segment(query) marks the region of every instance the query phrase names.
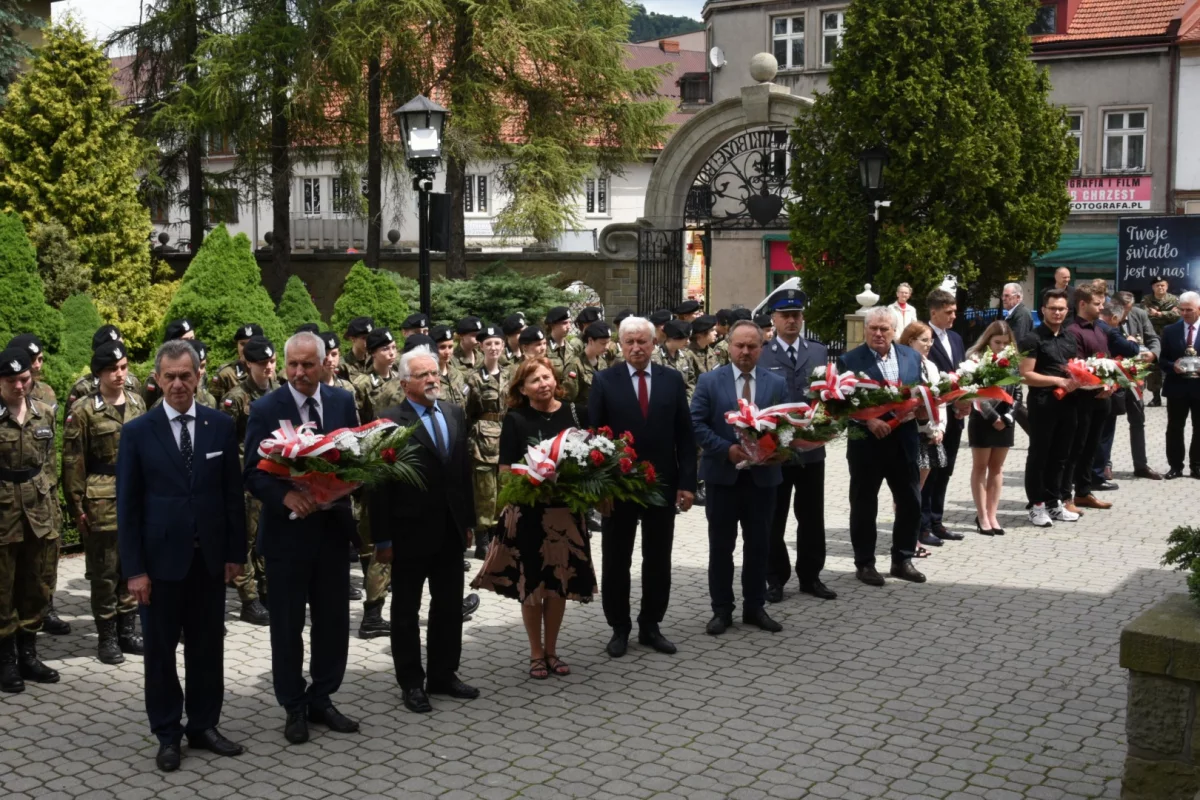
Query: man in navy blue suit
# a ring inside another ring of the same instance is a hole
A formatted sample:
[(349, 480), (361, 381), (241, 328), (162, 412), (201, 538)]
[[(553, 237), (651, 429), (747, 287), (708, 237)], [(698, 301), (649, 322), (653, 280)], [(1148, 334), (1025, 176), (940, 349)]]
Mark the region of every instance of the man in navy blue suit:
[[(288, 481), (258, 470), (257, 448), (285, 419), (297, 426), (314, 422), (317, 432), (325, 433), (359, 424), (354, 399), (349, 392), (324, 383), (324, 341), (308, 331), (293, 335), (285, 345), (286, 384), (253, 402), (246, 430), (245, 488), (262, 502), (258, 547), (265, 560), (271, 588), (269, 602), (273, 681), (277, 700), (286, 711), (285, 738), (295, 745), (308, 740), (308, 721), (341, 733), (357, 733), (358, 723), (340, 714), (331, 700), (343, 680), (347, 661), (349, 626), (349, 569), (346, 555), (348, 543), (356, 540), (356, 529), (348, 497), (325, 508), (318, 507), (308, 495)], [(311, 618), (310, 687), (305, 683), (303, 668), (306, 605)]]
[(691, 418), (697, 441), (702, 450), (699, 477), (708, 487), (706, 510), (710, 548), (708, 578), (713, 615), (705, 630), (711, 635), (723, 634), (732, 624), (732, 613), (735, 607), (733, 587), (733, 554), (740, 522), (742, 528), (743, 546), (742, 590), (744, 622), (770, 632), (782, 631), (782, 626), (768, 615), (764, 607), (770, 531), (777, 489), (783, 479), (779, 465), (737, 468), (749, 458), (732, 427), (725, 419), (726, 412), (738, 410), (740, 398), (753, 403), (760, 409), (786, 402), (787, 384), (783, 379), (758, 366), (764, 340), (762, 330), (751, 321), (739, 320), (729, 329), (729, 363), (700, 376), (691, 404)]
[[(785, 538), (790, 510), (794, 513), (797, 524), (795, 569), (802, 592), (824, 599), (836, 599), (836, 593), (824, 585), (820, 578), (826, 559), (824, 507), (825, 472), (825, 446), (802, 450), (781, 468), (782, 480), (778, 488), (771, 532), (767, 581), (767, 601), (774, 603), (782, 600), (783, 590), (793, 569)], [(806, 295), (802, 290), (781, 287), (768, 298), (765, 305), (772, 313), (775, 336), (764, 348), (758, 363), (760, 368), (785, 379), (788, 389), (786, 402), (806, 402), (809, 379), (814, 369), (827, 364), (828, 354), (825, 346), (801, 336)]]
[[(956, 410), (947, 409), (947, 419), (943, 442), (946, 458), (945, 467), (939, 466), (934, 462), (922, 491), (922, 514), (920, 534), (921, 543), (940, 547), (943, 540), (963, 540), (963, 534), (950, 531), (943, 524), (944, 506), (948, 485), (956, 464), (964, 426), (963, 419)], [(966, 360), (964, 343), (960, 335), (952, 329), (957, 316), (957, 301), (955, 295), (939, 288), (927, 296), (929, 320), (934, 339), (929, 358), (942, 373), (956, 372), (960, 363)]]
[[(180, 766), (181, 718), (186, 706), (188, 746), (228, 756), (241, 755), (243, 748), (223, 737), (217, 729), (223, 697), (223, 646), (225, 583), (240, 574), (246, 546), (244, 500), (235, 429), (232, 420), (220, 412), (195, 404), (194, 395), (200, 379), (198, 354), (186, 340), (171, 340), (160, 346), (155, 359), (155, 381), (164, 393), (164, 403), (123, 426), (117, 464), (118, 553), (129, 591), (139, 602), (144, 638), (145, 698), (151, 729), (161, 744), (155, 761), (162, 771), (174, 771)], [(175, 655), (181, 632), (185, 635), (186, 696), (179, 683)]]
[(1177, 308), (1182, 319), (1163, 328), (1161, 367), (1164, 376), (1162, 396), (1167, 398), (1168, 420), (1166, 434), (1166, 454), (1170, 469), (1165, 478), (1172, 480), (1183, 477), (1184, 459), (1184, 432), (1188, 417), (1191, 416), (1192, 433), (1188, 457), (1191, 477), (1200, 479), (1200, 377), (1184, 377), (1176, 363), (1189, 349), (1200, 352), (1200, 293), (1189, 291), (1180, 295)]
[[(850, 474), (850, 533), (854, 554), (857, 578), (868, 585), (881, 586), (886, 583), (875, 567), (876, 556), (878, 497), (882, 483), (886, 480), (896, 505), (891, 554), (891, 576), (921, 584), (926, 577), (912, 565), (921, 518), (921, 499), (918, 464), (919, 435), (914, 417), (910, 414), (893, 429), (887, 417), (865, 421), (866, 437), (848, 440), (847, 457)], [(864, 374), (877, 381), (897, 381), (905, 386), (917, 383), (921, 377), (922, 357), (914, 350), (894, 342), (894, 316), (888, 308), (876, 307), (867, 312), (864, 322), (866, 342), (842, 356), (838, 363), (838, 370)]]
[(675, 653), (677, 648), (661, 633), (660, 626), (668, 606), (671, 582), (671, 559), (676, 509), (687, 512), (694, 500), (696, 477), (695, 445), (687, 398), (687, 388), (679, 371), (650, 362), (655, 345), (655, 327), (647, 318), (629, 317), (623, 321), (618, 335), (624, 362), (595, 374), (589, 397), (588, 419), (593, 427), (609, 426), (615, 433), (632, 432), (637, 456), (654, 466), (667, 506), (646, 508), (631, 502), (616, 502), (610, 515), (602, 520), (602, 599), (607, 622), (614, 631), (606, 650), (611, 657), (624, 656), (632, 628), (630, 602), (632, 556), (639, 519), (642, 526), (642, 607), (638, 616), (639, 642), (667, 655)]

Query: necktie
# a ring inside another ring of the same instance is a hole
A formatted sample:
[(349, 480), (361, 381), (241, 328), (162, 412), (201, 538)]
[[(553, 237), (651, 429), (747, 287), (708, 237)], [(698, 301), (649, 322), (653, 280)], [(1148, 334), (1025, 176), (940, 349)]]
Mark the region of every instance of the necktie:
[(794, 346), (788, 346), (788, 356), (791, 362), (793, 369), (797, 366), (797, 359), (796, 352)]
[(1191, 347), (1194, 345), (1195, 335), (1195, 324), (1188, 326), (1188, 334), (1186, 344), (1187, 347)]
[(752, 388), (751, 383), (752, 377), (750, 372), (743, 372), (742, 375), (743, 384), (742, 391), (742, 397), (748, 404), (753, 402)]
[(304, 405), (307, 410), (309, 422), (315, 423), (315, 433), (323, 433), (323, 426), (321, 417), (318, 408), (316, 399), (312, 397), (308, 397), (305, 401)]
[(648, 385), (646, 381), (645, 370), (637, 370), (638, 382), (638, 399), (641, 411), (644, 418), (648, 418), (649, 409), (648, 392)]
[(194, 453), (192, 439), (188, 426), (193, 419), (192, 415), (183, 414), (175, 418), (181, 427), (180, 436), (180, 449), (183, 460), (189, 476), (189, 478), (192, 474)]
[(427, 409), (426, 414), (430, 421), (436, 448), (441, 455), (445, 456), (447, 452), (446, 443), (443, 437), (440, 425), (437, 416), (437, 411), (436, 406), (431, 406)]

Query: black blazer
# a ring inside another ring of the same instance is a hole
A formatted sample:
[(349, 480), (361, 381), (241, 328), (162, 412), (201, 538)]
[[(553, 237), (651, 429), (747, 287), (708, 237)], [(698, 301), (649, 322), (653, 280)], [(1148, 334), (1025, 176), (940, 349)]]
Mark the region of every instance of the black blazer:
[(673, 504), (678, 490), (694, 492), (696, 485), (696, 446), (692, 428), (686, 386), (679, 372), (658, 364), (650, 364), (650, 408), (648, 417), (643, 417), (627, 364), (621, 363), (597, 373), (594, 377), (588, 404), (588, 423), (594, 427), (608, 426), (618, 435), (626, 431), (633, 433), (635, 450), (639, 458), (650, 462), (654, 467), (669, 504)]
[(211, 576), (223, 576), (225, 563), (244, 563), (246, 548), (244, 497), (236, 436), (232, 419), (220, 412), (197, 404), (193, 448), (193, 464), (190, 479), (163, 405), (127, 422), (122, 429), (117, 468), (118, 545), (123, 574), (129, 577), (147, 575), (152, 580), (183, 581), (197, 552), (202, 556)]
[[(409, 401), (405, 398), (397, 405), (383, 411), (379, 416), (391, 420), (404, 427), (417, 426), (411, 439), (418, 444), (418, 467), (424, 487), (405, 484), (380, 486), (367, 494), (372, 541), (378, 546), (389, 543), (409, 555), (431, 555), (445, 548), (444, 537), (454, 536), (462, 546), (475, 523), (475, 506), (472, 467), (467, 448), (468, 431), (462, 406), (439, 401), (439, 407), (445, 418), (450, 442), (450, 453), (443, 459), (425, 426)], [(446, 518), (452, 520), (452, 527), (445, 524)]]
[[(291, 560), (311, 559), (316, 557), (319, 543), (323, 537), (334, 536), (353, 542), (358, 542), (349, 498), (345, 498), (326, 510), (320, 510), (303, 519), (292, 520), (283, 499), (294, 487), (288, 480), (258, 470), (258, 448), (262, 440), (270, 437), (283, 420), (289, 420), (298, 427), (301, 423), (301, 417), (287, 383), (252, 403), (246, 429), (244, 474), (246, 489), (263, 503), (256, 547), (264, 558)], [(322, 422), (325, 433), (358, 426), (358, 419), (353, 395), (344, 390), (323, 384), (319, 388), (322, 407)]]
[[(1181, 319), (1163, 328), (1161, 339), (1161, 356), (1159, 364), (1163, 374), (1163, 384), (1162, 395), (1166, 397), (1195, 398), (1200, 396), (1200, 379), (1183, 377), (1174, 371), (1175, 361), (1185, 355), (1186, 347), (1186, 323)], [(1200, 340), (1193, 344), (1195, 350), (1200, 351)], [(1196, 338), (1200, 339), (1200, 332)]]
[[(950, 353), (946, 351), (937, 334), (933, 331), (933, 344), (928, 358), (938, 367), (939, 371), (947, 373), (956, 371), (959, 365), (966, 360), (964, 343), (961, 337), (956, 331), (950, 330), (946, 334), (950, 345)], [(957, 418), (952, 412), (947, 415), (947, 427), (956, 427), (960, 430), (964, 424), (963, 419)]]

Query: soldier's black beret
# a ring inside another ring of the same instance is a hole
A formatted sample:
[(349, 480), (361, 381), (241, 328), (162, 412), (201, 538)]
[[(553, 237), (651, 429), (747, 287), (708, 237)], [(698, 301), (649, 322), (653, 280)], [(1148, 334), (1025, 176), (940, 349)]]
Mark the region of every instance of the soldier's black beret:
[(424, 313), (416, 313), (408, 316), (401, 325), (402, 330), (409, 330), (429, 327), (429, 319)]
[(699, 301), (690, 299), (684, 301), (675, 307), (673, 311), (677, 315), (681, 315), (695, 313), (699, 311), (701, 306)]
[(327, 353), (332, 350), (336, 349), (340, 349), (340, 342), (336, 333), (331, 331), (320, 332), (319, 335), (324, 343)]
[(462, 335), (467, 335), (477, 333), (481, 331), (483, 327), (482, 321), (477, 316), (467, 316), (457, 321), (455, 328), (457, 334)]
[(375, 328), (367, 335), (366, 344), (368, 352), (372, 353), (376, 350), (394, 343), (395, 339), (388, 328)]
[(201, 362), (207, 361), (208, 350), (207, 345), (203, 342), (199, 340), (191, 340), (191, 345), (196, 352)]
[(732, 318), (732, 309), (724, 308), (718, 310), (715, 315), (718, 325), (727, 326), (731, 324)]
[(549, 309), (546, 315), (545, 322), (548, 325), (559, 323), (569, 320), (569, 308), (565, 306), (559, 306)]
[(519, 342), (520, 345), (533, 344), (545, 340), (545, 335), (541, 328), (537, 326), (528, 326), (520, 333)]
[(590, 324), (583, 331), (582, 338), (585, 342), (598, 339), (606, 339), (611, 338), (612, 334), (611, 326), (601, 320)]
[(581, 329), (592, 323), (603, 320), (603, 311), (600, 307), (588, 306), (583, 308), (575, 318), (575, 323), (577, 327)]
[(650, 322), (657, 327), (665, 325), (665, 323), (671, 320), (672, 316), (671, 311), (664, 309), (654, 311), (650, 314), (649, 319)]
[(92, 348), (94, 350), (102, 344), (111, 341), (121, 341), (122, 337), (119, 329), (115, 326), (110, 324), (106, 324), (97, 329), (92, 338)]
[(347, 324), (346, 337), (355, 337), (364, 336), (370, 333), (374, 328), (374, 322), (372, 317), (366, 316), (361, 316), (353, 319)]
[(246, 342), (243, 352), (244, 360), (248, 363), (259, 363), (267, 361), (276, 354), (275, 349), (270, 341), (265, 337), (260, 335), (256, 335), (249, 338)]
[(739, 308), (731, 311), (729, 324), (741, 320), (752, 320), (753, 315), (751, 310), (746, 308)]
[(250, 339), (257, 336), (261, 338), (264, 334), (262, 327), (256, 323), (246, 323), (239, 326), (235, 333), (234, 338), (235, 343)]
[(453, 341), (453, 331), (449, 326), (443, 325), (436, 325), (431, 328), (429, 336), (434, 343), (446, 341)]
[(420, 346), (425, 346), (432, 352), (436, 353), (436, 346), (433, 338), (424, 334), (416, 333), (405, 337), (402, 352), (406, 353)]
[(702, 333), (712, 329), (716, 323), (715, 317), (711, 315), (701, 315), (691, 322), (691, 330), (692, 334)]
[(626, 319), (634, 315), (632, 310), (628, 309), (623, 309), (613, 319), (612, 323), (615, 328), (619, 328), (619, 325)]
[(165, 329), (164, 338), (164, 342), (173, 340), (180, 339), (188, 332), (194, 332), (194, 327), (190, 320), (184, 318), (169, 321)]
[(7, 348), (20, 348), (24, 349), (29, 353), (31, 360), (39, 355), (43, 352), (44, 347), (39, 337), (34, 334), (25, 333), (14, 337), (8, 343)]
[(482, 342), (490, 338), (504, 339), (504, 335), (500, 327), (493, 325), (485, 325), (478, 335), (477, 340)]
[(0, 377), (7, 377), (19, 375), (31, 369), (31, 361), (27, 350), (20, 348), (10, 348), (0, 352)]
[(93, 375), (98, 375), (106, 368), (112, 367), (118, 364), (120, 360), (128, 357), (127, 349), (122, 341), (111, 341), (103, 344), (94, 351), (91, 358), (90, 367)]
[(664, 326), (664, 331), (668, 339), (685, 339), (689, 338), (691, 330), (691, 324), (681, 320), (673, 320), (668, 322)]
[(320, 331), (320, 326), (316, 323), (303, 323), (295, 329), (294, 333), (308, 332), (319, 335)]
[(506, 336), (515, 334), (521, 331), (526, 325), (526, 319), (524, 313), (516, 313), (506, 316), (502, 323), (501, 326), (503, 332)]
[(773, 319), (771, 313), (761, 313), (752, 319), (761, 328), (766, 329), (773, 328)]

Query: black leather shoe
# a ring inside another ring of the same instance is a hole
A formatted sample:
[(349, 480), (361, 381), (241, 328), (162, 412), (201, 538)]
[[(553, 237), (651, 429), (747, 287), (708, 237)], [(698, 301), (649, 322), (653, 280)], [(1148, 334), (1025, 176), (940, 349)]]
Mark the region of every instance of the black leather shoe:
[(42, 632), (46, 633), (50, 635), (59, 636), (68, 634), (72, 631), (70, 624), (60, 619), (52, 604), (43, 618)]
[(856, 568), (856, 577), (863, 583), (872, 586), (885, 586), (885, 579), (878, 573), (874, 566), (864, 566)]
[(1165, 477), (1166, 480), (1172, 480), (1184, 477), (1184, 474), (1182, 469), (1171, 468), (1166, 474)]
[(722, 634), (730, 627), (732, 627), (732, 618), (731, 614), (715, 614), (706, 626), (706, 632), (710, 635), (718, 635)]
[(459, 699), (469, 700), (478, 698), (480, 694), (479, 690), (459, 680), (455, 675), (448, 682), (442, 683), (428, 682), (426, 689), (427, 694), (436, 695), (444, 695)]
[(1094, 485), (1091, 487), (1093, 491), (1114, 491), (1119, 489), (1119, 485), (1114, 482), (1106, 480)]
[(746, 624), (755, 626), (765, 631), (775, 633), (783, 630), (782, 626), (768, 615), (764, 608), (758, 608), (744, 613), (742, 621)]
[(944, 545), (941, 538), (929, 531), (922, 531), (919, 535), (918, 540), (920, 544), (933, 547), (940, 547)]
[(894, 562), (890, 571), (891, 576), (904, 580), (916, 583), (924, 583), (927, 577), (922, 573), (913, 565), (911, 560), (905, 560), (900, 562)]
[(178, 770), (180, 765), (181, 757), (180, 747), (178, 743), (162, 743), (156, 756), (156, 764), (159, 770), (166, 772), (172, 772)]
[(468, 620), (478, 608), (480, 604), (480, 599), (478, 595), (474, 593), (470, 593), (462, 600), (462, 607), (463, 621)]
[(302, 709), (298, 711), (288, 712), (284, 730), (286, 740), (293, 744), (300, 744), (309, 741), (309, 732), (305, 713)]
[(192, 749), (207, 750), (221, 756), (237, 756), (244, 753), (244, 747), (229, 740), (225, 737), (214, 727), (197, 733), (187, 733), (188, 746)]
[(965, 539), (965, 535), (943, 528), (942, 532), (936, 534), (938, 538), (944, 541), (948, 540), (953, 541), (960, 541)]
[(357, 636), (362, 639), (368, 639), (390, 635), (391, 631), (390, 621), (382, 618), (383, 599), (373, 603), (364, 605), (364, 611)]
[(620, 630), (614, 630), (612, 637), (606, 647), (606, 651), (609, 656), (613, 658), (618, 658), (623, 656), (627, 653), (629, 632)]
[(766, 592), (766, 600), (772, 604), (781, 602), (783, 598), (783, 587), (776, 584), (768, 584)]
[(835, 591), (831, 590), (818, 579), (806, 582), (802, 581), (800, 587), (800, 591), (822, 599), (831, 600), (836, 599), (837, 595)]
[(652, 629), (640, 629), (638, 637), (638, 643), (648, 646), (661, 653), (668, 654), (675, 654), (677, 651), (676, 645), (664, 637), (659, 629), (656, 628)]
[(269, 612), (259, 599), (256, 598), (243, 604), (240, 615), (240, 620), (256, 625), (265, 626), (269, 624)]
[(402, 697), (404, 706), (411, 711), (415, 713), (428, 713), (433, 710), (426, 693), (422, 687), (415, 687), (402, 690)]
[(1155, 396), (1146, 405), (1149, 407), (1162, 407), (1162, 402), (1160, 396)]
[(463, 571), (468, 573), (471, 569), (470, 561), (464, 559), (463, 564)]
[(362, 591), (355, 586), (351, 585), (348, 592), (349, 600), (353, 601), (357, 601), (362, 600), (364, 596)]
[(314, 724), (322, 725), (335, 732), (342, 733), (355, 733), (359, 731), (359, 723), (344, 716), (333, 705), (322, 708), (310, 706), (308, 712), (308, 721)]
[(1162, 475), (1148, 466), (1135, 468), (1134, 474), (1136, 478), (1140, 478), (1158, 481), (1163, 479)]
[(931, 530), (933, 534), (939, 538), (946, 538), (945, 534), (949, 533), (948, 529), (940, 521), (932, 524)]

